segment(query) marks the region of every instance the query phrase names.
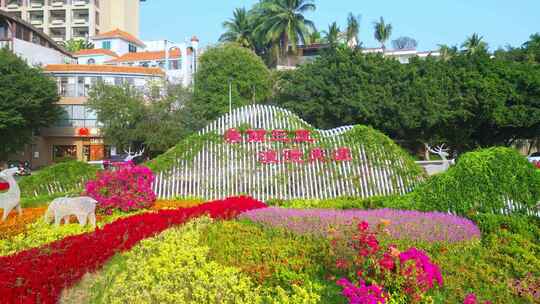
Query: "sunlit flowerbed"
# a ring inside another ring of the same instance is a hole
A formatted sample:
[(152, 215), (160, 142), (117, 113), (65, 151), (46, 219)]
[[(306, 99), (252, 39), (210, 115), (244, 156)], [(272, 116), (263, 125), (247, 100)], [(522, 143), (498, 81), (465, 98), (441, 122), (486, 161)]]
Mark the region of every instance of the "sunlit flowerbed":
[(444, 213), (434, 212), (403, 211), (390, 209), (370, 210), (340, 210), (318, 209), (291, 209), (271, 207), (247, 212), (241, 215), (240, 219), (246, 219), (269, 226), (283, 228), (302, 234), (311, 234), (326, 236), (339, 232), (347, 231), (362, 221), (368, 222), (372, 228), (380, 227), (393, 239), (432, 242), (444, 242), (453, 243), (480, 239), (480, 230), (472, 221), (456, 216)]

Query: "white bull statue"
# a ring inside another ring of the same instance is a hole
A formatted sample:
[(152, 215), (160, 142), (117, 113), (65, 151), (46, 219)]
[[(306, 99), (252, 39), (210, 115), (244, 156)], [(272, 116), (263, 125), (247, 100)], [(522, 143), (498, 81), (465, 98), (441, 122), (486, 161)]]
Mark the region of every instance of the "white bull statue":
[(45, 222), (50, 223), (54, 218), (55, 225), (60, 225), (61, 220), (64, 219), (65, 224), (69, 223), (71, 215), (75, 215), (77, 218), (80, 225), (85, 226), (89, 222), (94, 228), (96, 224), (95, 212), (97, 201), (89, 197), (65, 197), (56, 199), (50, 204), (46, 213), (45, 214)]

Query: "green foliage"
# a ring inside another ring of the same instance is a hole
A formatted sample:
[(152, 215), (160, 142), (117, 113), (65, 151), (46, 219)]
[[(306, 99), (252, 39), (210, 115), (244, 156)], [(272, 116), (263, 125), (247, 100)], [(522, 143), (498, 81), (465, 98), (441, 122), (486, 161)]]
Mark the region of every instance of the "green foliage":
[(326, 51), (311, 64), (302, 65), (293, 71), (282, 72), (277, 86), (276, 103), (298, 114), (318, 128), (329, 128), (344, 125), (362, 124), (371, 126), (396, 140), (416, 143), (419, 147), (423, 143), (445, 142), (457, 151), (471, 150), (479, 146), (510, 145), (517, 139), (537, 137), (540, 132), (540, 66), (494, 59), (481, 52), (475, 55), (455, 54), (443, 60), (430, 57), (423, 59), (413, 59), (406, 66), (391, 58), (385, 58), (378, 54), (363, 54), (360, 50), (338, 47)]
[(195, 76), (194, 97), (192, 101), (187, 103), (186, 107), (191, 115), (191, 126), (192, 130), (198, 130), (205, 126), (208, 122), (228, 112), (229, 108), (229, 82), (232, 81), (232, 108), (265, 101), (271, 95), (271, 81), (270, 72), (260, 58), (251, 51), (234, 44), (224, 44), (207, 50), (200, 58), (199, 68)]
[(532, 240), (540, 240), (540, 218), (533, 216), (528, 216), (515, 214), (511, 216), (492, 214), (486, 214), (483, 213), (470, 216), (471, 220), (473, 220), (484, 234), (489, 234), (496, 233), (502, 229), (511, 233), (518, 234)]
[(522, 279), (530, 273), (539, 278), (540, 273), (540, 247), (537, 240), (531, 240), (519, 234), (514, 234), (503, 229), (484, 237), (482, 244), (467, 246), (461, 245), (443, 246), (427, 248), (434, 261), (441, 267), (444, 279), (444, 287), (438, 298), (444, 300), (444, 303), (461, 303), (466, 295), (471, 292), (476, 293), (480, 299), (490, 300), (494, 303), (532, 303), (525, 298), (520, 297), (516, 291), (508, 286), (517, 279)]
[[(321, 298), (320, 303), (341, 303), (342, 299), (338, 296), (339, 290), (333, 282), (325, 280), (327, 274), (326, 267), (333, 263), (329, 252), (330, 248), (326, 240), (305, 236), (296, 235), (281, 230), (263, 227), (252, 223), (243, 221), (241, 222), (221, 222), (208, 227), (202, 240), (202, 244), (207, 244), (210, 248), (209, 256), (221, 264), (237, 267), (265, 288), (272, 290), (275, 288), (282, 289), (288, 293), (296, 293), (295, 288), (310, 290)], [(314, 299), (319, 297), (309, 296)]]
[(145, 164), (154, 172), (164, 171), (170, 168), (180, 160), (185, 160), (189, 161), (194, 159), (194, 158), (204, 147), (209, 142), (222, 142), (222, 137), (213, 133), (208, 133), (203, 135), (195, 134), (189, 136), (167, 151), (156, 158), (149, 161)]
[(304, 199), (282, 200), (276, 199), (267, 201), (268, 205), (281, 207), (284, 208), (307, 209), (313, 208), (320, 209), (339, 209), (343, 210), (350, 209), (377, 209), (382, 208), (405, 209), (407, 208), (400, 208), (398, 202), (402, 201), (404, 206), (409, 206), (409, 201), (400, 196), (376, 196), (364, 199), (355, 197), (341, 197), (330, 199)]
[(274, 289), (257, 286), (252, 279), (235, 266), (223, 266), (210, 259), (209, 252), (210, 248), (202, 241), (202, 232), (208, 225), (212, 226), (210, 219), (202, 218), (193, 221), (181, 227), (168, 230), (153, 238), (142, 241), (130, 251), (116, 257), (107, 265), (92, 287), (92, 303), (278, 303), (317, 303), (318, 299), (316, 294), (309, 288), (292, 287), (292, 292), (285, 291), (281, 286)]
[(70, 39), (70, 40), (62, 42), (60, 45), (65, 48), (68, 52), (74, 53), (85, 49), (92, 49), (94, 48), (94, 44), (86, 40), (82, 39)]
[[(145, 96), (141, 90), (127, 83), (122, 86), (115, 86), (100, 82), (91, 89), (88, 104), (96, 113), (98, 119), (103, 125), (101, 130), (107, 142), (116, 146), (120, 149), (127, 149), (133, 146), (137, 148), (142, 145), (152, 152), (159, 152), (167, 150), (182, 138), (192, 131), (186, 127), (186, 111), (182, 106), (191, 99), (191, 92), (179, 85), (167, 87), (167, 93), (163, 95), (153, 95)], [(149, 89), (163, 90), (158, 83), (151, 83)]]
[(54, 80), (44, 75), (39, 68), (31, 67), (23, 60), (8, 50), (0, 48), (0, 136), (1, 140), (0, 149), (0, 160), (7, 160), (9, 154), (20, 151), (25, 145), (30, 143), (34, 132), (55, 122), (60, 116), (60, 110), (55, 104), (59, 99), (56, 84)]
[[(426, 210), (452, 211), (462, 215), (474, 214), (478, 212), (483, 213), (492, 213), (499, 214), (503, 209), (505, 213), (524, 212), (533, 208), (540, 200), (540, 172), (522, 156), (514, 150), (509, 148), (496, 147), (467, 153), (460, 157), (456, 165), (452, 167), (446, 172), (432, 177), (408, 195), (415, 209)], [(509, 210), (505, 203), (505, 199), (510, 199), (522, 206), (516, 210)]]
[(49, 194), (47, 186), (59, 193), (78, 192), (80, 193), (83, 190), (85, 181), (95, 177), (98, 170), (98, 168), (83, 162), (75, 161), (70, 161), (49, 166), (38, 171), (29, 176), (23, 177), (19, 182), (19, 186), (21, 189), (22, 196), (29, 197), (48, 195)]

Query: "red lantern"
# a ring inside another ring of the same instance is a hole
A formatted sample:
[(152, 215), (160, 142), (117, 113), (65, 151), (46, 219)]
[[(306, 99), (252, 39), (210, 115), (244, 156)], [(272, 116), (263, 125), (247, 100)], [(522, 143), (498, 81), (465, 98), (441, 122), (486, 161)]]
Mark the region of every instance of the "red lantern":
[(80, 128), (78, 131), (78, 135), (81, 136), (87, 136), (91, 133), (90, 132), (88, 128)]

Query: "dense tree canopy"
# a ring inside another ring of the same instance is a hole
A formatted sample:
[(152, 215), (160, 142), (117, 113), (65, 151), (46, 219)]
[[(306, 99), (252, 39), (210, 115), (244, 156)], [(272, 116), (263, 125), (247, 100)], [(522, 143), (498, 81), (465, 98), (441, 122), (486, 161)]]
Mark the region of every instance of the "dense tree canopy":
[(88, 104), (97, 114), (98, 119), (102, 124), (102, 131), (107, 143), (112, 144), (121, 149), (138, 149), (145, 145), (147, 151), (154, 152), (162, 152), (173, 146), (184, 136), (192, 132), (187, 126), (188, 115), (185, 110), (185, 105), (191, 98), (191, 92), (179, 85), (169, 86), (165, 94), (146, 96), (143, 92), (128, 84), (121, 86), (114, 86), (103, 83), (99, 83), (91, 90)]
[(207, 50), (200, 58), (200, 62), (195, 81), (193, 101), (187, 104), (188, 111), (192, 114), (194, 129), (202, 127), (208, 122), (228, 112), (229, 108), (229, 83), (232, 88), (232, 102), (233, 108), (250, 104), (266, 101), (271, 93), (271, 77), (270, 72), (260, 58), (250, 50), (234, 44), (226, 44)]
[(393, 59), (384, 58), (380, 55), (366, 55), (357, 50), (341, 47), (325, 53), (312, 64), (304, 65), (297, 70), (283, 73), (278, 88), (277, 103), (298, 113), (310, 122), (321, 128), (327, 128), (351, 124), (368, 124), (388, 134), (396, 139), (420, 143), (446, 142), (461, 151), (480, 146), (508, 144), (519, 138), (531, 138), (540, 133), (540, 67), (521, 63), (492, 59), (486, 53), (468, 54), (457, 54), (445, 61), (434, 58), (416, 59), (406, 66)]
[(55, 81), (42, 73), (40, 69), (31, 67), (24, 61), (6, 49), (0, 49), (0, 160), (6, 160), (8, 154), (20, 151), (27, 144), (31, 142), (33, 133), (42, 127), (46, 127), (57, 120), (60, 115), (60, 110), (55, 104), (59, 99)]

